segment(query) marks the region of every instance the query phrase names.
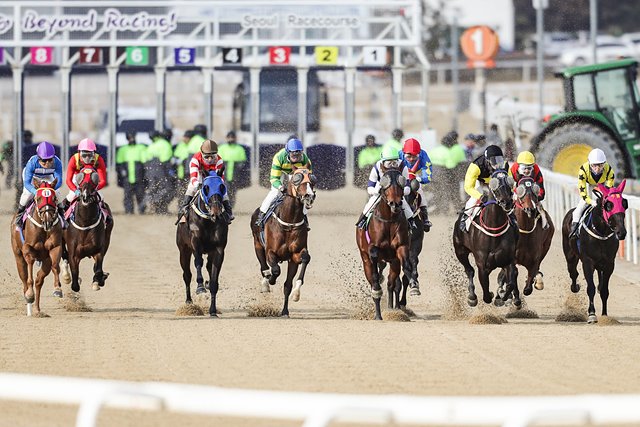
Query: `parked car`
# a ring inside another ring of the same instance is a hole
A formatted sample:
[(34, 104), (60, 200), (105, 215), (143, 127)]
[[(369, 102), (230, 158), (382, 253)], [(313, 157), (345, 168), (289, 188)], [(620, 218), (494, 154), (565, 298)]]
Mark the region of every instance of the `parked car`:
[[(549, 56), (556, 57), (562, 54), (566, 50), (575, 48), (580, 45), (580, 41), (577, 35), (573, 33), (563, 32), (549, 32), (543, 34), (543, 47), (544, 55)], [(537, 50), (537, 34), (533, 34), (526, 38), (525, 45), (526, 45), (525, 52), (529, 54), (535, 54)]]
[[(597, 62), (602, 62), (625, 58), (636, 58), (638, 55), (635, 48), (630, 42), (619, 39), (610, 39), (606, 41), (599, 37), (596, 44), (597, 54)], [(596, 63), (595, 62), (591, 45), (584, 45), (574, 48), (565, 50), (559, 58), (559, 62), (562, 67), (566, 67), (590, 64)]]
[(640, 58), (640, 32), (636, 32), (634, 33), (628, 33), (621, 36), (620, 39), (634, 46), (636, 52), (636, 56)]

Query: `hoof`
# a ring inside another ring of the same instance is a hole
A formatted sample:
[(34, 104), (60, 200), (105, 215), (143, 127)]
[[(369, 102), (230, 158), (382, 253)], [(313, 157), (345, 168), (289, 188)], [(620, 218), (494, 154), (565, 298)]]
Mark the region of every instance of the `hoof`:
[(474, 307), (477, 306), (478, 302), (477, 296), (474, 295), (473, 297), (469, 296), (468, 299), (468, 304), (470, 307)]
[(381, 315), (376, 315), (374, 318), (374, 320), (378, 320), (382, 321), (383, 320)]
[(61, 298), (63, 297), (63, 293), (61, 289), (56, 289), (55, 291), (54, 289), (53, 296), (56, 297)]
[(580, 285), (578, 284), (573, 285), (572, 283), (571, 287), (571, 291), (574, 293), (578, 293), (580, 290)]
[(587, 323), (589, 324), (593, 324), (598, 322), (597, 316), (594, 314), (590, 314), (588, 317)]
[(371, 294), (372, 298), (376, 299), (380, 299), (381, 298), (383, 294), (383, 290), (382, 289), (378, 290), (371, 289)]
[(260, 291), (262, 293), (268, 293), (270, 292), (269, 279), (267, 278), (263, 278), (261, 282), (261, 286)]
[(209, 314), (210, 318), (218, 318), (219, 316), (215, 313), (211, 313)]
[(420, 289), (416, 287), (417, 288), (411, 288), (409, 292), (409, 295), (412, 296), (420, 296), (421, 294)]
[(522, 301), (519, 299), (515, 299), (513, 302), (513, 303), (517, 310), (520, 310), (522, 307)]
[[(532, 286), (528, 285), (523, 289), (523, 293), (526, 297), (527, 296), (531, 295), (533, 288)], [(537, 286), (536, 284), (536, 289), (538, 289)]]
[(285, 319), (289, 319), (290, 317), (288, 313), (284, 314), (286, 313), (282, 313), (280, 317)]
[(493, 302), (496, 307), (501, 307), (505, 305), (505, 302), (500, 297), (496, 297)]
[(77, 284), (72, 284), (71, 287), (72, 291), (75, 292), (79, 292), (80, 290), (80, 288), (79, 283)]
[(93, 282), (92, 285), (92, 289), (95, 291), (99, 291), (100, 289), (100, 284), (97, 282)]
[(544, 283), (541, 277), (537, 277), (539, 278), (536, 278), (535, 283), (534, 285), (537, 290), (543, 290), (544, 288)]
[[(487, 304), (489, 304), (493, 302), (494, 296), (493, 292), (489, 292), (488, 294), (484, 295), (483, 296), (483, 301)], [(505, 300), (503, 296), (503, 301)]]
[(198, 286), (195, 292), (197, 296), (198, 295), (203, 294), (207, 292), (206, 288), (203, 286)]
[(27, 291), (24, 295), (25, 301), (29, 304), (33, 303), (35, 300), (35, 296), (33, 292), (34, 291)]

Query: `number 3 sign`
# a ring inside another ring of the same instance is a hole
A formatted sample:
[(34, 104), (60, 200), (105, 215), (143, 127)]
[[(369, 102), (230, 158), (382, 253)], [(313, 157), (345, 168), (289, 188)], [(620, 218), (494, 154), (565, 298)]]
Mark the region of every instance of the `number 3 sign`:
[(47, 65), (52, 63), (52, 47), (30, 47), (31, 61), (32, 64), (41, 65)]
[(270, 64), (283, 65), (289, 64), (291, 51), (291, 47), (269, 47), (269, 56)]

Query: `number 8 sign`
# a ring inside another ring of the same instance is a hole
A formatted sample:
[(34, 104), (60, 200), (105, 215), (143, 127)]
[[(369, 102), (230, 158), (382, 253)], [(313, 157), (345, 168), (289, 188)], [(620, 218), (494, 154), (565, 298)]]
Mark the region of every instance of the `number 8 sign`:
[(31, 59), (31, 63), (37, 65), (47, 65), (52, 63), (52, 47), (31, 47), (30, 49)]

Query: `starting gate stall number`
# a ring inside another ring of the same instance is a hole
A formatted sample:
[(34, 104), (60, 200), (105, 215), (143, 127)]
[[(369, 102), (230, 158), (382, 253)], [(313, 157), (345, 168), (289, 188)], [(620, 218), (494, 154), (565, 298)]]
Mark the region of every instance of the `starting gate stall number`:
[(126, 47), (126, 65), (140, 66), (144, 66), (148, 65), (149, 61), (149, 52), (147, 47)]
[(367, 47), (363, 47), (363, 65), (372, 66), (383, 66), (388, 65), (387, 55), (387, 51), (386, 47), (382, 46), (371, 46)]
[(332, 46), (319, 46), (315, 48), (315, 53), (316, 63), (319, 65), (337, 65), (338, 56), (339, 52), (338, 47)]
[(31, 61), (32, 64), (41, 65), (47, 65), (52, 63), (52, 55), (53, 47), (30, 47)]
[(196, 49), (194, 48), (174, 48), (174, 59), (175, 65), (192, 65), (195, 63)]
[(222, 48), (223, 65), (240, 65), (242, 62), (242, 48)]
[(290, 60), (291, 51), (291, 47), (269, 47), (269, 56), (270, 64), (275, 65), (285, 65), (289, 64)]
[(79, 63), (87, 65), (103, 65), (103, 51), (101, 48), (91, 47), (84, 47), (79, 49)]

